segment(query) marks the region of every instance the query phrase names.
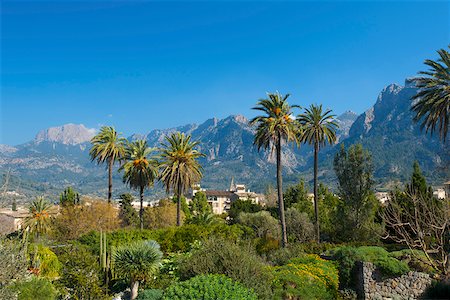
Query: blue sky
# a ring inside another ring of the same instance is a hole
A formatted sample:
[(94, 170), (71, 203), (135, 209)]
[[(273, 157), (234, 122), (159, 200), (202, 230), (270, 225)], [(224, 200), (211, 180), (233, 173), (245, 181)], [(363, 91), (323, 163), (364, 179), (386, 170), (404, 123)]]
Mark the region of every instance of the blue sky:
[(96, 128), (104, 124), (113, 125), (126, 135), (202, 121), (214, 116), (222, 118), (232, 114), (255, 115), (251, 108), (267, 92), (278, 90), (283, 93), (291, 93), (291, 103), (305, 106), (311, 103), (322, 103), (339, 114), (349, 109), (361, 113), (373, 104), (380, 90), (389, 83), (403, 83), (404, 79), (424, 69), (423, 59), (437, 57), (435, 51), (448, 45), (450, 41), (450, 6), (448, 1), (390, 1), (272, 2), (95, 2), (62, 1), (58, 2), (15, 2), (1, 1), (1, 118), (0, 143), (15, 145), (31, 140), (38, 130), (67, 123), (81, 123)]

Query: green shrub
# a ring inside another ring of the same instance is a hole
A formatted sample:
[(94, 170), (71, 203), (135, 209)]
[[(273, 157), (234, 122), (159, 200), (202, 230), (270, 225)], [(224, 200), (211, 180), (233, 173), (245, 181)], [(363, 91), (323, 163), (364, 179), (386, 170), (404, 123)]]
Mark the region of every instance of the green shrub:
[(273, 265), (275, 265), (280, 266), (288, 263), (293, 258), (301, 256), (305, 254), (302, 244), (294, 243), (296, 244), (288, 244), (288, 246), (284, 248), (280, 248), (269, 252), (265, 255), (267, 261)]
[(263, 261), (249, 244), (241, 245), (231, 241), (220, 238), (213, 238), (208, 240), (198, 249), (193, 251), (184, 259), (180, 263), (178, 272), (182, 280), (204, 274), (224, 274), (234, 280), (238, 281), (248, 288), (253, 288), (260, 298), (267, 299), (272, 299), (272, 295), (270, 287), (271, 276), (266, 266)]
[[(110, 246), (117, 246), (127, 244), (139, 240), (155, 240), (160, 244), (161, 249), (164, 253), (181, 251), (185, 252), (190, 250), (191, 246), (195, 241), (204, 240), (211, 236), (219, 236), (234, 240), (240, 239), (241, 237), (251, 235), (252, 230), (246, 227), (239, 225), (228, 225), (219, 223), (208, 226), (202, 226), (191, 224), (178, 227), (172, 227), (154, 230), (120, 229), (107, 234), (107, 241)], [(99, 251), (99, 232), (92, 232), (79, 238), (81, 243), (89, 246), (92, 251)]]
[(172, 300), (185, 300), (192, 299), (215, 300), (256, 300), (257, 298), (256, 294), (250, 289), (246, 288), (240, 284), (223, 275), (199, 275), (187, 281), (176, 284), (168, 288), (164, 294), (163, 299)]
[(273, 284), (272, 283), (276, 298), (287, 299), (336, 299), (339, 285), (338, 271), (332, 262), (324, 260), (316, 255), (309, 254), (298, 258), (292, 259), (287, 265), (273, 267), (272, 271), (274, 276)]
[(51, 300), (56, 299), (57, 293), (56, 289), (49, 280), (45, 278), (41, 278), (33, 276), (31, 280), (18, 283), (15, 288), (18, 294), (18, 300), (37, 300), (35, 299), (44, 300)]
[(163, 296), (163, 291), (158, 289), (147, 289), (139, 291), (138, 298), (137, 296), (136, 300), (161, 300)]
[(351, 286), (354, 282), (353, 273), (353, 269), (357, 261), (371, 262), (377, 267), (379, 268), (383, 277), (399, 276), (409, 271), (409, 268), (407, 264), (398, 260), (393, 257), (384, 249), (380, 247), (371, 246), (353, 247), (346, 246), (342, 247), (338, 247), (328, 252), (331, 257), (338, 262), (341, 281), (344, 286)]
[(102, 275), (99, 264), (99, 257), (92, 254), (86, 246), (80, 245), (70, 245), (60, 248), (56, 252), (58, 258), (62, 265), (61, 274), (61, 278), (55, 282), (60, 292), (65, 296), (71, 299), (106, 299), (106, 294), (102, 287), (102, 283), (100, 279)]
[(51, 251), (49, 247), (46, 247), (41, 244), (30, 244), (28, 248), (28, 256), (29, 254), (31, 264), (30, 269), (40, 276), (46, 277), (50, 279), (54, 279), (58, 277), (61, 267), (61, 265), (55, 253)]
[(406, 263), (412, 269), (420, 272), (424, 272), (430, 274), (436, 273), (436, 271), (429, 263), (423, 251), (417, 250), (403, 249), (403, 250), (391, 252), (390, 255), (395, 258)]

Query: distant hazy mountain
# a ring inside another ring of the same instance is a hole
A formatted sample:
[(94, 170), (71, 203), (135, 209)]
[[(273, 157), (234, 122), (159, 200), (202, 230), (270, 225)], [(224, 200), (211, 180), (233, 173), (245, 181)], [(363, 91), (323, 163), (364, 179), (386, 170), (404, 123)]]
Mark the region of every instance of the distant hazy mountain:
[[(444, 155), (444, 144), (420, 131), (418, 126), (413, 124), (410, 110), (411, 98), (417, 90), (408, 82), (406, 86), (390, 85), (383, 89), (379, 95), (374, 106), (359, 116), (349, 111), (337, 117), (340, 128), (338, 132), (338, 144), (324, 148), (320, 155), (321, 170), (320, 180), (331, 184), (335, 180), (332, 164), (334, 154), (343, 142), (347, 146), (354, 143), (361, 143), (372, 152), (377, 181), (382, 183), (392, 180), (404, 180), (410, 176), (413, 161), (418, 160), (429, 179), (440, 184), (448, 175), (448, 171), (444, 168), (448, 163), (448, 156)], [(39, 132), (33, 141), (15, 147), (0, 145), (0, 174), (11, 168), (13, 181), (29, 194), (46, 192), (52, 194), (58, 193), (65, 187), (71, 185), (84, 193), (106, 196), (106, 170), (90, 161), (88, 151), (90, 146), (89, 141), (95, 133), (95, 129), (89, 129), (82, 125), (69, 124), (59, 127), (55, 127)], [(233, 176), (236, 182), (246, 183), (249, 188), (262, 192), (267, 183), (275, 183), (274, 156), (265, 151), (259, 152), (253, 145), (254, 128), (250, 127), (245, 117), (238, 115), (220, 119), (212, 118), (201, 124), (190, 124), (174, 128), (153, 130), (145, 135), (132, 135), (128, 139), (146, 138), (151, 146), (158, 146), (169, 132), (180, 131), (192, 135), (193, 139), (200, 142), (199, 149), (207, 155), (200, 161), (204, 169), (203, 187), (216, 189), (227, 188)], [(299, 150), (293, 146), (284, 147), (283, 153), (284, 175), (285, 185), (298, 181), (301, 176), (310, 181), (312, 170), (312, 147), (303, 144)], [(120, 174), (114, 173), (114, 186), (115, 195), (128, 190), (122, 183)], [(151, 192), (160, 196), (164, 194), (163, 189), (157, 187)]]
[(66, 145), (75, 145), (87, 142), (89, 142), (95, 134), (95, 129), (89, 129), (82, 125), (70, 124), (66, 124), (58, 127), (52, 127), (45, 130), (40, 131), (36, 136), (34, 141), (37, 145), (43, 142), (49, 142), (60, 143)]

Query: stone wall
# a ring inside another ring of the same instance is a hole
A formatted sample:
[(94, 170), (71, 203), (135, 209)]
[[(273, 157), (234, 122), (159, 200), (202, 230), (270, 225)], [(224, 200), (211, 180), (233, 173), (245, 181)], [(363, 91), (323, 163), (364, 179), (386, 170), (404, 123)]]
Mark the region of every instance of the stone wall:
[(415, 272), (409, 272), (406, 274), (399, 277), (381, 280), (381, 275), (374, 265), (368, 262), (363, 262), (357, 264), (358, 280), (358, 295), (360, 299), (373, 300), (408, 299), (406, 300), (418, 299), (424, 292), (431, 283), (431, 279), (429, 275), (425, 273)]

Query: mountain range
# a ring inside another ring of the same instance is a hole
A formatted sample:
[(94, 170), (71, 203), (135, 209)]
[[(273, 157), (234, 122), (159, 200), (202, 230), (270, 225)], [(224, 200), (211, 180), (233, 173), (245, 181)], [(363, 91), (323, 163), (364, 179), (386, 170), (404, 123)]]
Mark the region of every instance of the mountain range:
[[(318, 179), (333, 186), (335, 181), (332, 165), (334, 154), (341, 144), (347, 146), (359, 142), (372, 153), (375, 171), (374, 175), (378, 186), (385, 186), (391, 182), (403, 182), (409, 177), (414, 160), (418, 160), (430, 182), (438, 184), (449, 177), (448, 162), (448, 143), (445, 145), (436, 138), (426, 134), (412, 121), (411, 97), (418, 91), (408, 79), (403, 86), (392, 84), (387, 86), (380, 93), (373, 106), (361, 115), (348, 111), (336, 118), (339, 126), (337, 143), (322, 150), (320, 154), (321, 173)], [(81, 125), (67, 124), (62, 126), (49, 128), (38, 133), (33, 141), (18, 146), (0, 145), (0, 173), (6, 181), (6, 173), (10, 173), (8, 188), (28, 196), (44, 193), (56, 195), (67, 186), (74, 186), (79, 192), (102, 196), (106, 194), (106, 169), (102, 166), (97, 166), (89, 157), (90, 139), (94, 136), (96, 131)], [(222, 119), (212, 118), (200, 124), (190, 124), (174, 128), (152, 130), (147, 134), (133, 134), (128, 139), (146, 138), (150, 146), (157, 147), (168, 133), (178, 131), (192, 135), (193, 140), (199, 140), (199, 150), (207, 155), (201, 161), (204, 171), (202, 186), (207, 188), (224, 189), (228, 187), (231, 179), (244, 183), (253, 190), (263, 192), (266, 186), (275, 182), (274, 156), (268, 152), (258, 152), (253, 145), (254, 130), (244, 116), (236, 115)], [(284, 176), (285, 186), (294, 183), (302, 178), (311, 181), (313, 151), (309, 145), (303, 145), (299, 148), (292, 146), (284, 147), (283, 154)], [(115, 172), (114, 176), (115, 196), (128, 190), (121, 182), (121, 175)], [(149, 193), (155, 197), (161, 197), (164, 193), (162, 188), (158, 186)]]

